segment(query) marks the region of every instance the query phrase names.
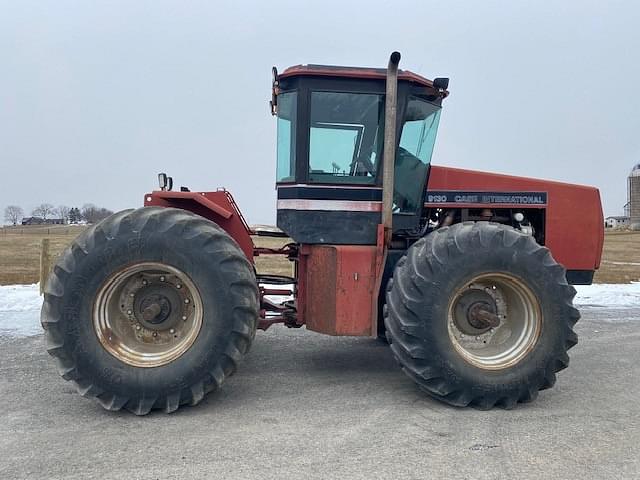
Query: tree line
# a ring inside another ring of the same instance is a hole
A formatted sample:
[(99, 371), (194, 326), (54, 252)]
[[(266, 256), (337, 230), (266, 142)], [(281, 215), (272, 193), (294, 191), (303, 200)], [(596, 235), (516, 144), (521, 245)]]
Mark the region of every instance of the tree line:
[[(56, 218), (61, 219), (63, 223), (68, 224), (88, 223), (93, 224), (98, 222), (112, 214), (111, 210), (88, 203), (82, 206), (82, 208), (60, 205), (56, 207), (49, 203), (42, 203), (33, 209), (31, 213), (31, 217), (41, 219), (44, 224), (49, 220)], [(4, 211), (4, 217), (5, 221), (15, 226), (19, 224), (25, 216), (24, 211), (20, 206), (14, 205), (8, 205)]]

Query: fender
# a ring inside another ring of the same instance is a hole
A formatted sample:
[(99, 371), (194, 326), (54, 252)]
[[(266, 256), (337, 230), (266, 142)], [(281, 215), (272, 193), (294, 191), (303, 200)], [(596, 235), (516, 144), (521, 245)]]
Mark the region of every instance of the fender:
[(249, 261), (254, 264), (254, 246), (251, 236), (252, 232), (241, 213), (231, 194), (225, 190), (220, 190), (213, 192), (189, 192), (167, 191), (161, 190), (145, 194), (144, 201), (144, 206), (150, 206), (171, 207), (186, 210), (201, 216), (217, 224), (229, 234), (237, 243)]

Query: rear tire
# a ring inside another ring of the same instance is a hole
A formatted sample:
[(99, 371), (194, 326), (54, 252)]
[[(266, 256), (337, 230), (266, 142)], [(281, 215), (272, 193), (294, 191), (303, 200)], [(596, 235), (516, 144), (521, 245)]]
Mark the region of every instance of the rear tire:
[[(511, 409), (516, 403), (531, 401), (537, 397), (538, 391), (554, 385), (557, 372), (567, 367), (569, 362), (567, 351), (578, 342), (572, 327), (579, 318), (579, 312), (571, 305), (576, 290), (566, 282), (564, 268), (555, 262), (548, 249), (537, 244), (534, 239), (508, 226), (484, 222), (466, 222), (437, 230), (412, 245), (404, 258), (400, 260), (388, 285), (384, 316), (387, 336), (393, 353), (405, 373), (430, 395), (451, 405), (487, 409), (497, 406)], [(469, 313), (479, 305), (501, 320), (498, 326), (480, 322)]]
[(153, 409), (164, 409), (168, 414), (184, 404), (196, 405), (206, 393), (217, 388), (230, 376), (249, 349), (255, 335), (259, 310), (258, 289), (253, 268), (234, 240), (217, 225), (199, 216), (180, 209), (147, 207), (116, 213), (83, 233), (69, 246), (55, 266), (46, 286), (41, 317), (49, 353), (56, 359), (62, 377), (74, 384), (81, 395), (94, 398), (107, 410), (126, 409), (141, 416)]

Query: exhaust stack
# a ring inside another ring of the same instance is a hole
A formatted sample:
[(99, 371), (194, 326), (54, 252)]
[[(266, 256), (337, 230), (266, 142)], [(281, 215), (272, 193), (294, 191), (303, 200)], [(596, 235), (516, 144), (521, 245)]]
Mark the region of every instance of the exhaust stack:
[(397, 87), (398, 67), (401, 56), (400, 52), (394, 51), (390, 56), (388, 64), (386, 80), (385, 119), (384, 126), (383, 167), (382, 223), (385, 231), (385, 243), (387, 244), (391, 241), (393, 212), (392, 213), (393, 201), (394, 179), (395, 153), (397, 114)]

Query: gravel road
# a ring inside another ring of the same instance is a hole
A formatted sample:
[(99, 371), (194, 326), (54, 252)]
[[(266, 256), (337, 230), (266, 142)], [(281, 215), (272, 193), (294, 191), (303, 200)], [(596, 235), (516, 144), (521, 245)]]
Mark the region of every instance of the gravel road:
[(172, 415), (157, 413), (139, 418), (127, 413), (110, 413), (76, 394), (71, 385), (59, 378), (44, 348), (42, 335), (18, 339), (0, 336), (0, 479), (180, 479), (201, 478), (276, 479), (397, 479), (640, 479), (640, 309), (586, 308), (577, 327), (581, 342), (571, 352), (571, 367), (560, 374), (556, 388), (542, 392), (536, 402), (509, 411), (497, 410), (485, 412), (448, 407), (424, 396), (396, 366), (386, 345), (374, 339), (324, 337), (307, 331), (276, 327), (258, 335), (252, 351), (235, 376), (197, 407), (183, 409)]

